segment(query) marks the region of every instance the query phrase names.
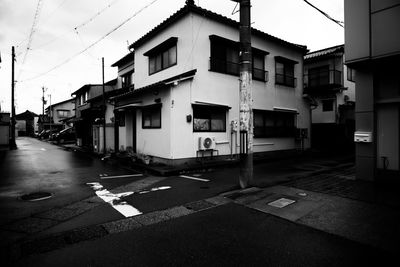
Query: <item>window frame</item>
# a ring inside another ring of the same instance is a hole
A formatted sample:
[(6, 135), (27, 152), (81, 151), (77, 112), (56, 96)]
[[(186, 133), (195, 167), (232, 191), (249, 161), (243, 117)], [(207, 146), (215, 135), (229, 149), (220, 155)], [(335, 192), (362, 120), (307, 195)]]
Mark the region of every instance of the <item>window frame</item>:
[[(171, 37), (165, 41), (143, 54), (148, 57), (148, 74), (149, 76), (169, 68), (177, 65), (178, 60), (177, 37)], [(170, 51), (174, 51), (172, 54)], [(165, 62), (166, 59), (169, 62)], [(171, 58), (171, 53), (173, 56)]]
[[(210, 60), (209, 71), (237, 76), (241, 75), (240, 74), (240, 57), (239, 55), (240, 47), (239, 43), (216, 35), (209, 35), (210, 43)], [(266, 82), (269, 80), (266, 78), (265, 57), (270, 53), (259, 49), (252, 47), (252, 79), (259, 81)], [(257, 69), (258, 71), (262, 71), (264, 74), (262, 79), (254, 76), (255, 69), (254, 66), (254, 57), (259, 57), (262, 61), (263, 69)], [(237, 55), (237, 62), (228, 60), (228, 52), (233, 50)]]
[[(289, 112), (276, 111), (266, 110), (254, 110), (253, 122), (254, 132), (254, 138), (295, 138), (296, 121), (296, 117), (297, 113)], [(262, 118), (262, 126), (256, 126), (256, 116), (261, 114)], [(273, 122), (273, 126), (266, 126), (266, 121), (268, 120)], [(289, 119), (292, 121), (291, 125), (286, 125), (280, 126), (281, 123), (287, 124), (288, 120)], [(262, 133), (258, 134), (256, 128), (258, 127), (262, 127)], [(285, 117), (293, 116), (291, 118), (286, 118), (286, 120), (279, 121), (280, 117)]]
[(347, 80), (353, 82), (355, 82), (355, 71), (354, 69), (347, 66)]
[(131, 71), (126, 73), (122, 75), (121, 76), (121, 86), (122, 88), (126, 88), (130, 87), (133, 83), (132, 74), (133, 76), (133, 71)]
[[(226, 132), (227, 128), (226, 124), (227, 120), (227, 107), (222, 106), (200, 105), (194, 105), (192, 106), (193, 110), (193, 127), (192, 125), (193, 132)], [(222, 115), (223, 119), (223, 129), (219, 130), (212, 129), (212, 120), (213, 120), (212, 116), (217, 117), (215, 116)], [(209, 129), (207, 130), (196, 129), (195, 127), (196, 127), (195, 121), (196, 119), (200, 119), (209, 120)], [(208, 118), (197, 116), (200, 115), (195, 113), (200, 111), (202, 116), (207, 115), (208, 115)]]
[[(297, 79), (295, 75), (295, 65), (299, 63), (298, 62), (290, 59), (286, 59), (286, 58), (280, 56), (276, 56), (275, 59), (275, 84), (295, 88), (297, 85)], [(281, 64), (283, 65), (283, 73), (278, 73), (278, 69), (276, 65)], [(283, 80), (283, 82), (278, 81), (277, 76), (278, 78), (278, 75), (282, 76)], [(289, 71), (288, 72), (289, 66), (291, 71), (292, 69), (293, 75), (293, 76), (287, 74)], [(289, 83), (290, 79), (292, 79), (294, 83)], [(288, 80), (289, 77), (289, 82)]]
[[(151, 105), (143, 107), (142, 108), (142, 129), (161, 129), (162, 125), (162, 105), (160, 104), (154, 104), (156, 105)], [(160, 122), (159, 125), (152, 125), (153, 120), (153, 114), (150, 114), (150, 126), (145, 126), (145, 119), (144, 119), (147, 112), (154, 112), (154, 111), (158, 113), (159, 119)]]

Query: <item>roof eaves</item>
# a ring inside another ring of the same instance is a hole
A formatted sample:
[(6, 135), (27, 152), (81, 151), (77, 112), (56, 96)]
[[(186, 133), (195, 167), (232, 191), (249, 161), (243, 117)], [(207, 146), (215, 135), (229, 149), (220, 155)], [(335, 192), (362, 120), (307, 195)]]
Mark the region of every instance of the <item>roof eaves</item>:
[[(135, 49), (140, 46), (163, 30), (187, 14), (191, 12), (196, 13), (202, 16), (207, 17), (219, 22), (226, 24), (235, 28), (239, 28), (240, 23), (236, 21), (224, 16), (208, 10), (202, 8), (195, 5), (186, 5), (180, 9), (151, 30), (128, 47)], [(290, 46), (298, 50), (301, 50), (305, 55), (308, 51), (306, 46), (292, 43), (268, 34), (259, 30), (252, 28), (252, 34), (259, 36), (262, 38), (267, 38), (282, 44)]]
[(193, 77), (196, 73), (198, 69), (194, 69), (184, 73), (171, 77), (155, 83), (135, 89), (131, 91), (111, 97), (110, 100), (113, 100), (122, 98), (140, 93), (150, 89), (154, 89), (161, 88), (176, 81), (183, 80)]

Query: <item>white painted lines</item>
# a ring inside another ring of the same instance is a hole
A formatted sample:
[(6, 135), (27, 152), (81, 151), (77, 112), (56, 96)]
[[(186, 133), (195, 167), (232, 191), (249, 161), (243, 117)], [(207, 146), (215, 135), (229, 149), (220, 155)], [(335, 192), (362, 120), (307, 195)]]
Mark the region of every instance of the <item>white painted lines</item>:
[(142, 174), (135, 174), (123, 175), (109, 176), (106, 174), (100, 174), (100, 179), (110, 179), (121, 178), (136, 177), (140, 177), (144, 175)]
[(125, 217), (130, 217), (142, 214), (139, 210), (130, 205), (125, 201), (121, 201), (121, 197), (125, 197), (130, 195), (134, 193), (135, 192), (125, 192), (117, 194), (114, 194), (110, 192), (101, 185), (101, 184), (97, 182), (92, 182), (94, 183), (87, 183), (87, 185), (91, 186), (95, 191), (96, 195), (108, 203)]
[(197, 181), (208, 182), (211, 180), (199, 178), (190, 176), (182, 175), (179, 176), (179, 177), (187, 179), (195, 180)]
[(138, 192), (140, 194), (144, 194), (156, 191), (165, 190), (172, 188), (169, 186), (161, 186), (163, 187), (158, 187), (150, 189), (151, 190), (146, 190)]

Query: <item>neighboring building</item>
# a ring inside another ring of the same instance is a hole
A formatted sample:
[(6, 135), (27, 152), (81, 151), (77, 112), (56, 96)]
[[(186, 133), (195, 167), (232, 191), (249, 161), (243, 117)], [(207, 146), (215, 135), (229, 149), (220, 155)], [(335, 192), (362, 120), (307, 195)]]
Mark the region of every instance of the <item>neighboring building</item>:
[(400, 182), (400, 77), (398, 64), (400, 60), (400, 0), (345, 0), (345, 40), (346, 62), (347, 66), (355, 70), (356, 96), (356, 108), (355, 112), (356, 122), (356, 132), (355, 136), (356, 148), (356, 175), (357, 179), (378, 180), (391, 177)]
[(35, 130), (35, 125), (34, 125), (36, 121), (35, 118), (39, 116), (38, 115), (28, 110), (25, 111), (25, 112), (18, 114), (15, 116), (16, 120), (15, 131), (16, 129), (16, 136), (34, 136)]
[[(130, 46), (134, 51), (112, 65), (118, 67), (120, 86), (130, 88), (127, 93), (111, 98), (115, 105), (117, 124), (116, 131), (118, 139), (115, 143), (116, 149), (123, 150), (129, 148), (138, 153), (151, 156), (154, 161), (159, 161), (169, 164), (175, 164), (205, 155), (226, 156), (239, 153), (239, 134), (236, 127), (239, 117), (239, 23), (228, 18), (196, 6), (188, 0), (188, 4), (153, 29)], [(253, 79), (254, 143), (254, 152), (291, 151), (296, 149), (309, 148), (309, 139), (301, 140), (296, 139), (296, 128), (306, 129), (303, 133), (308, 132), (310, 125), (310, 112), (308, 102), (303, 99), (303, 57), (307, 51), (306, 47), (290, 43), (252, 28)], [(213, 150), (205, 150), (204, 141), (208, 142), (206, 146)]]
[(71, 99), (65, 100), (51, 105), (46, 108), (45, 112), (48, 117), (49, 117), (49, 121), (51, 128), (57, 130), (61, 130), (69, 126), (70, 126), (66, 121), (70, 118), (75, 116), (75, 99), (73, 98)]
[[(94, 151), (93, 126), (101, 123), (104, 117), (105, 109), (101, 101), (89, 101), (92, 99), (103, 99), (99, 98), (103, 93), (103, 86), (100, 84), (88, 84), (83, 86), (79, 89), (71, 94), (75, 97), (75, 117), (73, 120), (76, 132), (77, 140), (77, 145), (85, 147)], [(107, 83), (106, 83), (104, 88), (107, 95), (109, 92), (114, 90), (116, 85), (116, 80), (113, 80)], [(98, 136), (95, 136), (95, 143), (97, 144)]]
[(345, 56), (344, 45), (340, 45), (308, 53), (304, 58), (304, 96), (309, 97), (311, 105), (312, 139), (312, 148), (332, 151), (333, 150), (341, 151), (346, 150), (353, 150), (354, 144), (353, 140), (355, 123), (354, 117), (355, 97), (354, 70), (344, 65)]
[(0, 112), (0, 146), (9, 145), (10, 133), (10, 113), (6, 112)]

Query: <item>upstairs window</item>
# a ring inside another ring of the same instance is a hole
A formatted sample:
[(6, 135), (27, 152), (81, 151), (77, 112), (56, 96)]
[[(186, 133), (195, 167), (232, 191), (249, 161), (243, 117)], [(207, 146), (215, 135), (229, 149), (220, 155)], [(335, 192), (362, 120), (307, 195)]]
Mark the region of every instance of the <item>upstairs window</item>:
[(329, 83), (330, 74), (329, 65), (325, 65), (325, 66), (318, 67), (309, 69), (308, 71), (309, 73), (308, 77), (309, 81), (309, 86), (311, 87), (315, 87), (323, 85), (328, 85)]
[(226, 132), (226, 107), (218, 107), (203, 105), (193, 105), (193, 132)]
[(296, 87), (296, 83), (297, 81), (294, 75), (294, 70), (295, 64), (299, 63), (297, 62), (280, 56), (276, 56), (275, 59), (275, 67), (276, 65), (275, 71), (276, 75), (275, 76), (275, 83), (281, 85), (283, 85), (291, 87)]
[(69, 117), (70, 111), (68, 110), (57, 110), (57, 114), (59, 118), (65, 118)]
[(268, 111), (258, 110), (254, 110), (254, 138), (262, 138), (285, 137), (295, 137), (295, 113), (288, 112)]
[(133, 80), (132, 78), (133, 72), (128, 72), (130, 73), (127, 73), (121, 76), (122, 88), (126, 88), (131, 86), (133, 84)]
[(350, 81), (355, 82), (355, 70), (349, 67), (347, 67), (347, 80)]
[(145, 53), (143, 55), (148, 56), (149, 60), (149, 75), (153, 74), (160, 71), (175, 65), (177, 64), (177, 37), (172, 37)]
[[(239, 76), (240, 70), (239, 43), (237, 42), (214, 35), (210, 35), (210, 42), (211, 46), (210, 51), (210, 71)], [(265, 56), (269, 53), (255, 48), (252, 48), (252, 69), (253, 79), (262, 81), (266, 81), (265, 60)]]
[(142, 128), (145, 129), (154, 129), (161, 128), (161, 105), (157, 104), (156, 105), (152, 105), (147, 107), (143, 107), (142, 112)]

